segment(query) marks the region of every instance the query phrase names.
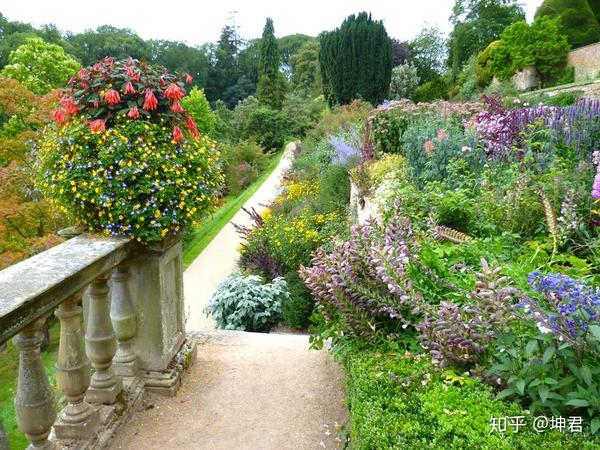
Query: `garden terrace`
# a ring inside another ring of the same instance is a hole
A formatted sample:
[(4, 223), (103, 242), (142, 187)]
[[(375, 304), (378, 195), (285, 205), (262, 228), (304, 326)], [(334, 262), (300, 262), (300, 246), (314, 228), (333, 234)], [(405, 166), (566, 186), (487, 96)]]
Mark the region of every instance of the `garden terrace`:
[[(181, 371), (190, 361), (194, 346), (186, 341), (183, 329), (183, 312), (181, 244), (179, 240), (170, 240), (154, 246), (142, 246), (129, 239), (81, 235), (8, 268), (0, 272), (0, 342), (6, 342), (11, 336), (20, 352), (19, 377), (15, 405), (18, 426), (35, 448), (59, 448), (65, 443), (75, 441), (84, 448), (102, 446), (125, 421), (146, 390), (166, 394), (173, 394), (179, 385)], [(55, 397), (42, 364), (40, 351), (46, 319), (54, 312), (60, 323), (60, 336), (57, 365), (57, 387), (65, 400), (65, 406), (57, 416)], [(80, 319), (82, 310), (84, 319), (82, 328)]]

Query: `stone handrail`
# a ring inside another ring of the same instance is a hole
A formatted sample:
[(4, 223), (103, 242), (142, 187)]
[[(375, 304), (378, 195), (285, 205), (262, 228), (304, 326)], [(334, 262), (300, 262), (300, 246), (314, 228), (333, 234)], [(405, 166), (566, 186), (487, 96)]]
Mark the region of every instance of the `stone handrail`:
[[(55, 449), (76, 444), (77, 448), (102, 448), (109, 442), (113, 432), (128, 419), (124, 411), (133, 411), (147, 390), (172, 395), (179, 385), (181, 372), (194, 354), (193, 343), (186, 343), (184, 334), (181, 243), (176, 239), (144, 247), (129, 239), (82, 235), (69, 240), (0, 272), (0, 344), (15, 335), (14, 342), (20, 353), (18, 385), (15, 400), (17, 424), (31, 442), (30, 449)], [(53, 311), (60, 323), (60, 336), (56, 367), (57, 384), (67, 403), (57, 416), (56, 402), (41, 359), (42, 330), (47, 318)]]

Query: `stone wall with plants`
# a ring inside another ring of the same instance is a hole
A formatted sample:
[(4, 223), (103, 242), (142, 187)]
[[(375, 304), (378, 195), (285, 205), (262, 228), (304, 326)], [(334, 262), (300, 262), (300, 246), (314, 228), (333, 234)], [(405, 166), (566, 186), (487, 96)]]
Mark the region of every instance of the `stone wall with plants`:
[(600, 77), (600, 43), (596, 43), (570, 51), (567, 58), (567, 65), (575, 68), (575, 80), (578, 81), (588, 79), (594, 79)]

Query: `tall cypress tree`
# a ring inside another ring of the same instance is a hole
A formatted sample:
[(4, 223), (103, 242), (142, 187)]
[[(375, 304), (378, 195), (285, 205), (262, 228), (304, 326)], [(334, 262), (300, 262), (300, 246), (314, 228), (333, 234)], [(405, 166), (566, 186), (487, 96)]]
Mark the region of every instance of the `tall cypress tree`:
[(357, 98), (362, 98), (374, 104), (380, 103), (389, 94), (393, 56), (393, 46), (382, 22), (373, 20), (370, 14), (363, 12), (357, 15), (352, 15), (345, 19), (341, 26), (334, 31), (323, 33), (320, 38), (321, 48), (319, 59), (323, 81), (323, 88), (325, 96), (330, 104), (346, 104)]
[(280, 71), (280, 56), (277, 41), (274, 35), (274, 28), (272, 18), (267, 18), (262, 37), (260, 49), (259, 72), (259, 78), (256, 95), (260, 102), (275, 109), (281, 109), (285, 91), (285, 82), (283, 75)]

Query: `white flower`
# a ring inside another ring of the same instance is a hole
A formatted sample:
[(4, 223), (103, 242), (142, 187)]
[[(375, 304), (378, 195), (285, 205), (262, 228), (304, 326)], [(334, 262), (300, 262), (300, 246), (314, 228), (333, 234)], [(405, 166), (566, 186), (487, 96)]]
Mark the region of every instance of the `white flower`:
[(536, 325), (538, 329), (541, 333), (547, 334), (552, 332), (552, 330), (550, 328), (546, 327), (542, 324), (538, 322)]

